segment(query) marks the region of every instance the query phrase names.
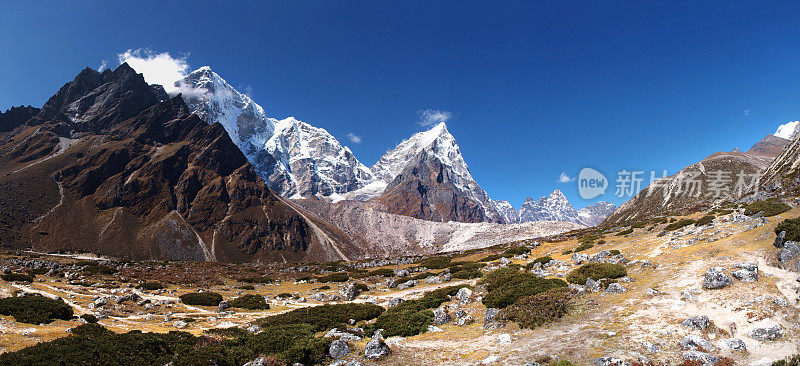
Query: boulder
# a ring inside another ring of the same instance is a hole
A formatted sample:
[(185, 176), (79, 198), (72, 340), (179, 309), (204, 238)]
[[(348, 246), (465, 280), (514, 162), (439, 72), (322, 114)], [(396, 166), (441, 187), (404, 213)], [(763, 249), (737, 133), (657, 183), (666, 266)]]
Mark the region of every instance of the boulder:
[(397, 277), (405, 277), (411, 274), (409, 270), (404, 268), (405, 269), (395, 269), (394, 271), (394, 275)]
[(737, 338), (727, 338), (729, 339), (724, 339), (722, 342), (722, 346), (725, 348), (736, 351), (746, 352), (747, 348), (745, 344), (741, 339)]
[(433, 325), (429, 325), (427, 329), (427, 332), (442, 332), (443, 330), (439, 327)]
[(230, 308), (230, 306), (228, 302), (224, 300), (218, 304), (218, 312), (222, 312)]
[(502, 334), (497, 337), (497, 339), (498, 343), (503, 344), (510, 344), (511, 342), (511, 335), (509, 334)]
[(467, 315), (467, 316), (462, 317), (457, 320), (456, 324), (460, 326), (463, 326), (472, 324), (474, 322), (474, 318), (471, 316)]
[(609, 284), (605, 290), (606, 293), (621, 293), (626, 292), (626, 289), (622, 284), (614, 282), (614, 283)]
[(454, 297), (462, 303), (467, 303), (472, 301), (473, 291), (470, 289), (465, 287), (460, 289), (459, 290)]
[(597, 366), (629, 366), (630, 364), (620, 359), (613, 357), (600, 357), (593, 360), (593, 364)]
[(749, 283), (758, 281), (758, 272), (745, 269), (739, 269), (731, 272), (732, 276), (738, 280)]
[(187, 323), (181, 320), (179, 320), (175, 322), (174, 321), (173, 325), (175, 328), (182, 329), (187, 327)]
[(329, 354), (331, 358), (335, 359), (339, 359), (344, 357), (350, 353), (351, 351), (349, 344), (345, 341), (341, 340), (334, 340), (331, 344), (329, 348)]
[(757, 263), (749, 262), (745, 262), (741, 263), (738, 263), (733, 266), (736, 268), (738, 268), (747, 270), (753, 272), (757, 272), (758, 270), (758, 265)]
[(397, 289), (400, 290), (404, 290), (415, 286), (416, 285), (416, 281), (414, 280), (410, 280), (397, 285)]
[(346, 286), (345, 287), (340, 289), (339, 292), (345, 300), (350, 301), (354, 300), (360, 293), (355, 283), (351, 283)]
[(696, 350), (701, 348), (708, 351), (712, 351), (716, 348), (708, 341), (699, 336), (695, 335), (688, 335), (682, 339), (679, 343), (682, 349), (687, 350)]
[(748, 336), (754, 339), (762, 341), (774, 341), (783, 337), (784, 333), (783, 327), (777, 324), (771, 326), (755, 328), (746, 333)]
[(375, 333), (370, 341), (366, 344), (364, 354), (365, 358), (372, 360), (376, 360), (388, 355), (391, 351), (385, 342), (382, 336), (382, 329), (378, 329)]
[(601, 290), (600, 283), (590, 278), (587, 278), (587, 280), (585, 284), (585, 288), (587, 292), (600, 292)]
[(576, 265), (580, 265), (589, 260), (589, 256), (587, 254), (581, 253), (575, 253), (572, 255), (572, 259), (575, 264)]
[(447, 309), (443, 307), (440, 307), (433, 311), (434, 316), (433, 320), (433, 324), (438, 325), (445, 324), (451, 321), (453, 319), (452, 318), (447, 311)]
[(401, 298), (397, 297), (398, 298), (394, 298), (390, 299), (387, 305), (387, 308), (391, 308), (400, 304), (404, 302), (405, 300)]
[(699, 361), (705, 366), (713, 366), (717, 364), (720, 360), (720, 358), (716, 356), (706, 353), (698, 351), (687, 351), (682, 354), (684, 360)]
[(689, 302), (694, 302), (698, 301), (698, 297), (696, 293), (699, 290), (693, 290), (689, 289), (691, 290), (685, 290), (681, 291), (680, 298), (681, 300)]
[(729, 276), (724, 273), (724, 268), (720, 267), (711, 267), (706, 271), (702, 285), (703, 289), (719, 289), (727, 287), (733, 284), (733, 280)]
[(461, 318), (468, 315), (466, 311), (462, 309), (457, 309), (456, 311), (455, 309), (454, 316), (457, 318)]
[(800, 252), (800, 247), (797, 242), (791, 241), (786, 241), (779, 254), (778, 259), (781, 263), (785, 263), (790, 261), (797, 256)]
[(781, 232), (777, 234), (776, 238), (773, 244), (776, 248), (782, 248), (784, 245), (785, 241), (786, 231), (781, 231)]
[(684, 320), (681, 324), (686, 327), (692, 328), (700, 330), (705, 330), (709, 327), (710, 322), (709, 318), (705, 315), (699, 315), (697, 316), (693, 316)]
[(652, 342), (645, 341), (641, 343), (642, 346), (646, 351), (654, 353), (658, 352), (660, 348), (657, 344), (652, 343)]
[(268, 366), (267, 359), (263, 357), (259, 357), (255, 359), (244, 364), (243, 366)]

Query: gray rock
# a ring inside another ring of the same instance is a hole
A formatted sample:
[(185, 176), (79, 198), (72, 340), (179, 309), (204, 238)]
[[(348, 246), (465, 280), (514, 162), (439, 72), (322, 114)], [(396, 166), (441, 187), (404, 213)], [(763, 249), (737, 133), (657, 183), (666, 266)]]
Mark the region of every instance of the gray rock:
[(593, 360), (593, 364), (597, 366), (629, 366), (630, 364), (620, 359), (612, 357), (600, 357)]
[(786, 231), (782, 231), (778, 234), (777, 234), (776, 238), (773, 244), (776, 248), (782, 248), (784, 245), (785, 241)]
[(589, 260), (589, 256), (587, 254), (581, 253), (575, 253), (572, 255), (572, 259), (575, 264), (576, 265), (580, 265), (585, 262)]
[(607, 293), (621, 293), (626, 292), (626, 288), (621, 284), (615, 282), (608, 285), (605, 291)]
[(539, 366), (541, 365), (537, 362), (533, 361), (529, 362), (528, 362), (523, 365), (524, 366)]
[(341, 340), (334, 340), (331, 344), (329, 348), (329, 354), (331, 358), (338, 359), (342, 358), (349, 354), (351, 351), (349, 344), (345, 341)]
[(693, 316), (684, 320), (681, 324), (684, 326), (700, 330), (705, 330), (709, 327), (710, 322), (709, 318), (705, 315), (699, 315), (697, 316)]
[(724, 268), (720, 267), (711, 267), (706, 271), (702, 285), (703, 289), (719, 289), (727, 287), (733, 284), (733, 280), (724, 273)]
[(364, 355), (367, 359), (371, 360), (375, 360), (381, 358), (390, 354), (391, 350), (386, 344), (381, 334), (382, 330), (378, 329), (375, 333), (372, 338), (365, 347)]
[(360, 292), (355, 284), (356, 283), (351, 283), (339, 290), (340, 293), (345, 300), (350, 301), (354, 300), (360, 293)]
[(599, 282), (592, 280), (594, 279), (588, 278), (585, 284), (585, 288), (587, 292), (600, 292), (601, 288)]
[(500, 310), (496, 308), (487, 308), (484, 315), (484, 321), (485, 323), (489, 323), (502, 320), (500, 314)]
[(788, 262), (797, 256), (800, 252), (800, 247), (797, 242), (791, 241), (786, 241), (780, 252), (778, 256), (778, 260), (782, 263)]
[(758, 281), (758, 271), (752, 271), (745, 269), (739, 269), (732, 272), (732, 276), (738, 280), (745, 282), (750, 283)]
[(397, 297), (399, 298), (394, 298), (390, 299), (387, 305), (387, 308), (391, 308), (400, 304), (404, 302), (405, 300), (401, 298)]
[(263, 357), (259, 357), (257, 358), (244, 364), (243, 366), (267, 366), (267, 360)]
[(442, 332), (443, 330), (439, 327), (433, 325), (429, 325), (427, 329), (427, 332)]
[(772, 326), (767, 327), (755, 328), (748, 332), (747, 333), (748, 336), (754, 339), (762, 341), (773, 341), (782, 338), (784, 334), (784, 329), (779, 325), (777, 324)]
[(175, 322), (174, 321), (173, 325), (175, 328), (182, 329), (187, 327), (187, 323), (181, 320), (179, 320)]
[(701, 348), (708, 351), (712, 351), (716, 348), (708, 341), (699, 336), (695, 335), (688, 335), (682, 339), (679, 343), (681, 347), (685, 350), (696, 350)]
[(416, 280), (410, 280), (397, 285), (397, 289), (400, 290), (402, 290), (410, 288), (415, 286), (416, 284)]
[(684, 301), (690, 302), (694, 302), (698, 301), (698, 297), (695, 292), (698, 290), (683, 290), (680, 295), (680, 299)]
[(687, 351), (682, 354), (684, 360), (690, 360), (702, 362), (704, 366), (714, 366), (720, 360), (719, 357), (706, 353), (698, 351)]
[(652, 342), (645, 341), (641, 343), (642, 346), (646, 351), (654, 353), (658, 352), (660, 348), (657, 344), (652, 343)]
[(394, 271), (394, 275), (397, 277), (405, 277), (411, 274), (409, 270), (404, 268), (405, 269), (395, 269)]
[(782, 298), (774, 298), (772, 301), (776, 306), (783, 307), (789, 306), (789, 304), (787, 300)]
[(224, 300), (218, 304), (218, 312), (222, 312), (230, 308), (230, 306), (228, 302)]
[(461, 318), (468, 315), (466, 311), (462, 309), (457, 309), (456, 311), (455, 309), (454, 316), (457, 318)]
[(472, 301), (473, 291), (468, 288), (462, 288), (456, 293), (455, 298), (458, 300), (462, 303), (467, 303)]
[(737, 351), (746, 352), (747, 348), (745, 344), (741, 339), (737, 338), (727, 338), (729, 339), (724, 339), (722, 342), (723, 347), (728, 349)]
[(434, 310), (434, 314), (433, 323), (436, 325), (446, 324), (452, 320), (452, 318), (447, 311), (447, 309), (443, 307), (441, 307)]
[(467, 315), (467, 316), (462, 317), (457, 320), (456, 324), (460, 326), (463, 326), (472, 324), (474, 322), (474, 318), (471, 316)]
[(748, 262), (744, 262), (742, 263), (738, 263), (733, 266), (736, 268), (744, 269), (749, 271), (756, 272), (758, 271), (758, 264), (756, 263)]

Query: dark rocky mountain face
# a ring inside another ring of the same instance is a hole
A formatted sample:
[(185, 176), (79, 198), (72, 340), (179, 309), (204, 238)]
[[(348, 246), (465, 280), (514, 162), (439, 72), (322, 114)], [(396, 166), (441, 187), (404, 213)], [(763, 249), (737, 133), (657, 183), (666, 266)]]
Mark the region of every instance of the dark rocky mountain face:
[(40, 109), (30, 106), (21, 106), (17, 107), (12, 107), (5, 112), (0, 112), (0, 132), (7, 132), (12, 130), (17, 127), (22, 125), (39, 113)]
[(0, 241), (7, 246), (44, 251), (70, 251), (89, 252), (133, 259), (154, 259), (248, 261), (252, 260), (287, 261), (339, 259), (346, 255), (359, 256), (358, 249), (334, 238), (344, 236), (335, 229), (303, 214), (266, 188), (244, 156), (219, 124), (209, 124), (191, 113), (180, 96), (166, 100), (162, 89), (146, 84), (141, 76), (124, 64), (115, 70), (100, 73), (87, 68), (51, 98), (29, 125), (3, 135), (0, 150), (0, 203), (6, 209), (0, 215)]
[(426, 150), (422, 150), (411, 164), (406, 165), (400, 174), (391, 181), (381, 195), (373, 200), (379, 208), (387, 212), (426, 220), (442, 222), (452, 221), (467, 222), (482, 222), (487, 221), (483, 207), (479, 202), (468, 197), (454, 183), (452, 170), (441, 161), (435, 154), (431, 154)]

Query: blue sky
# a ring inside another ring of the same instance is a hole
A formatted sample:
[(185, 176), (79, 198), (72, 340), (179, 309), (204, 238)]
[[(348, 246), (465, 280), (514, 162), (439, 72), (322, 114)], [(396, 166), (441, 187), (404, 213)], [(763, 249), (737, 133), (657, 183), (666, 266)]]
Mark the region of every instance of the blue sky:
[[(25, 103), (39, 106), (85, 66), (96, 68), (104, 61), (116, 67), (117, 54), (129, 49), (146, 48), (184, 58), (193, 68), (208, 65), (240, 90), (246, 91), (274, 117), (293, 116), (326, 129), (350, 147), (362, 162), (371, 166), (383, 152), (420, 129), (419, 111), (430, 109), (449, 113), (448, 128), (457, 139), (474, 177), (493, 198), (510, 200), (517, 208), (526, 196), (540, 197), (559, 187), (578, 208), (590, 203), (579, 199), (575, 182), (556, 183), (562, 171), (573, 177), (584, 167), (594, 167), (613, 179), (619, 169), (667, 169), (671, 173), (716, 151), (748, 147), (783, 123), (800, 119), (800, 10), (790, 3), (676, 2), (532, 2), (410, 1), (172, 2), (0, 2), (0, 109)], [(622, 202), (610, 193), (598, 199)], [(348, 133), (362, 138), (360, 144), (349, 141)]]

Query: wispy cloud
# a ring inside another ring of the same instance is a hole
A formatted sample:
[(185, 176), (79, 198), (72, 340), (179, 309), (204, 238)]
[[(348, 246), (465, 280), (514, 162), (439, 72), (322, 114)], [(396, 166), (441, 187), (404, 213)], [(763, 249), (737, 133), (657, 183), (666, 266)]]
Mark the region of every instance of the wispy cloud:
[(345, 136), (353, 143), (358, 144), (362, 142), (362, 137), (356, 135), (352, 133), (349, 133)]
[(98, 71), (100, 72), (104, 71), (107, 67), (107, 60), (104, 59), (98, 67)]
[(751, 111), (750, 109), (745, 109), (744, 111), (744, 115), (747, 116), (749, 116)]
[(186, 60), (188, 55), (181, 57), (174, 57), (168, 52), (157, 53), (147, 49), (130, 49), (117, 55), (119, 63), (127, 63), (136, 71), (143, 74), (146, 82), (150, 84), (158, 84), (163, 86), (168, 93), (173, 94), (181, 92), (179, 87), (175, 86), (175, 82), (183, 78), (187, 75), (189, 69), (189, 65)]
[(442, 123), (446, 122), (452, 118), (452, 112), (435, 109), (427, 109), (418, 112), (419, 115), (418, 124), (425, 127)]
[(560, 183), (567, 183), (575, 180), (575, 178), (570, 177), (566, 172), (562, 172), (559, 177), (556, 181)]

